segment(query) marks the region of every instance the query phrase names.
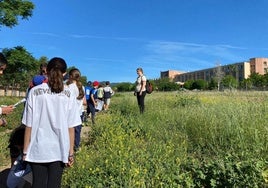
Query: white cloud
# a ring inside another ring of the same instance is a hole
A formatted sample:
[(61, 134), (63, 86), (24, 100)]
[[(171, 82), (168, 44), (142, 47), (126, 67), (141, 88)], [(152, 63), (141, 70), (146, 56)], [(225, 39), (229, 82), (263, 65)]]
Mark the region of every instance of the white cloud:
[(54, 37), (60, 37), (60, 35), (54, 33), (44, 32), (33, 32), (32, 34), (36, 35), (40, 35)]
[(171, 69), (175, 69), (187, 71), (191, 71), (215, 66), (216, 62), (223, 62), (232, 63), (242, 61), (244, 60), (235, 52), (238, 50), (245, 50), (246, 48), (229, 45), (221, 44), (209, 45), (205, 44), (191, 43), (180, 42), (158, 41), (150, 41), (145, 47), (147, 55), (143, 57), (142, 61), (144, 61), (148, 66), (152, 66), (157, 67), (162, 70)]
[(69, 36), (73, 38), (82, 39), (103, 39), (114, 40), (129, 41), (144, 41), (144, 39), (135, 38), (131, 37), (118, 37), (102, 36), (91, 35), (75, 34), (70, 34)]

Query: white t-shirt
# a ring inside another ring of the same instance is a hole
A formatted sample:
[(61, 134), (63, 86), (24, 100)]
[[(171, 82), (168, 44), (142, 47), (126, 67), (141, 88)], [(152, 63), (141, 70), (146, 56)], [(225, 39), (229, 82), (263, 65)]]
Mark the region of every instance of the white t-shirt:
[[(143, 74), (142, 76), (138, 76), (137, 78), (136, 85), (136, 92), (140, 92), (142, 86), (142, 82), (146, 82), (147, 79), (146, 78)], [(146, 90), (145, 86), (142, 91), (146, 91)]]
[(75, 95), (73, 95), (69, 88), (65, 87), (63, 92), (59, 93), (51, 93), (51, 91), (46, 83), (36, 86), (30, 90), (28, 98), (26, 103), (22, 121), (27, 127), (31, 127), (31, 136), (29, 145), (27, 149), (26, 161), (32, 162), (43, 163), (49, 162), (60, 161), (66, 163), (68, 162), (68, 158), (70, 146), (69, 133), (69, 128), (74, 127), (81, 124), (81, 119), (77, 108)]
[[(68, 86), (73, 93), (77, 98), (79, 95), (79, 90), (76, 84), (74, 83), (73, 83), (69, 85)], [(81, 116), (84, 110), (83, 103), (83, 99), (79, 100), (76, 98), (77, 105), (79, 110), (80, 116)], [(85, 90), (84, 86), (83, 89), (82, 87), (83, 91)]]
[[(104, 98), (112, 98), (110, 97), (114, 95), (114, 92), (110, 86), (105, 86), (103, 90), (104, 92)], [(107, 93), (109, 94), (106, 94)]]
[(103, 92), (111, 92), (109, 93), (113, 94), (113, 91), (111, 87), (109, 86), (105, 86), (103, 90), (105, 91)]

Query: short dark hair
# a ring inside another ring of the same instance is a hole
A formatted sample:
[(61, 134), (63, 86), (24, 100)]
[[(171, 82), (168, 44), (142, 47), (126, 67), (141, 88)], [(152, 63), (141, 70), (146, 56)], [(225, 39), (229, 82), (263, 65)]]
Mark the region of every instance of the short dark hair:
[(92, 84), (91, 80), (90, 82), (89, 80), (87, 83), (87, 86), (91, 86)]
[(106, 81), (106, 85), (110, 85), (110, 82), (108, 81)]
[(139, 71), (143, 73), (143, 69), (140, 67), (135, 70), (138, 71)]
[(4, 55), (2, 54), (4, 53), (0, 53), (0, 66), (7, 64), (8, 64), (8, 63)]

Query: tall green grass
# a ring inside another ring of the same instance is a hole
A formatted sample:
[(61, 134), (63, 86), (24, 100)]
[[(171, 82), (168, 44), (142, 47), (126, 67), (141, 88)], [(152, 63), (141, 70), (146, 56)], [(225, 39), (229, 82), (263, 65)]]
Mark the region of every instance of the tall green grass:
[[(105, 113), (101, 112), (97, 114), (96, 125), (92, 126), (88, 138), (84, 139), (81, 151), (77, 153), (75, 165), (71, 168), (66, 168), (63, 179), (63, 187), (268, 187), (268, 146), (267, 142), (268, 138), (268, 92), (235, 92), (231, 93), (205, 92), (177, 92), (159, 93), (155, 92), (146, 96), (146, 111), (142, 116), (139, 112), (136, 100), (132, 93), (121, 93), (113, 96), (110, 110)], [(7, 147), (10, 131), (20, 124), (22, 105), (11, 115), (6, 117), (9, 123), (7, 127), (0, 127), (0, 158), (2, 166), (9, 164), (9, 159)], [(18, 101), (18, 98), (1, 98), (0, 104), (12, 104)]]
[(267, 120), (268, 106), (267, 93), (263, 92), (247, 93), (240, 92), (234, 93), (180, 93), (175, 92), (171, 93), (155, 93), (146, 96), (146, 112), (140, 116), (135, 97), (130, 93), (120, 94), (112, 98), (111, 112), (97, 114), (97, 124), (91, 129), (89, 142), (85, 142), (81, 152), (77, 154), (75, 167), (67, 170), (64, 176), (64, 184), (73, 187), (267, 187), (266, 183), (268, 147), (267, 143), (268, 137)]

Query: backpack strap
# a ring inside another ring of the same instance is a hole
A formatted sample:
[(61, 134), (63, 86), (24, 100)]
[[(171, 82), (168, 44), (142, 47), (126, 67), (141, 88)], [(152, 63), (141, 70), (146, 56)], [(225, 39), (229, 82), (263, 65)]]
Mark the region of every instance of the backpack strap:
[(144, 74), (143, 76), (142, 74), (141, 79), (141, 85), (143, 85), (143, 81), (142, 78), (145, 77), (146, 78), (145, 85), (146, 86), (147, 79)]

